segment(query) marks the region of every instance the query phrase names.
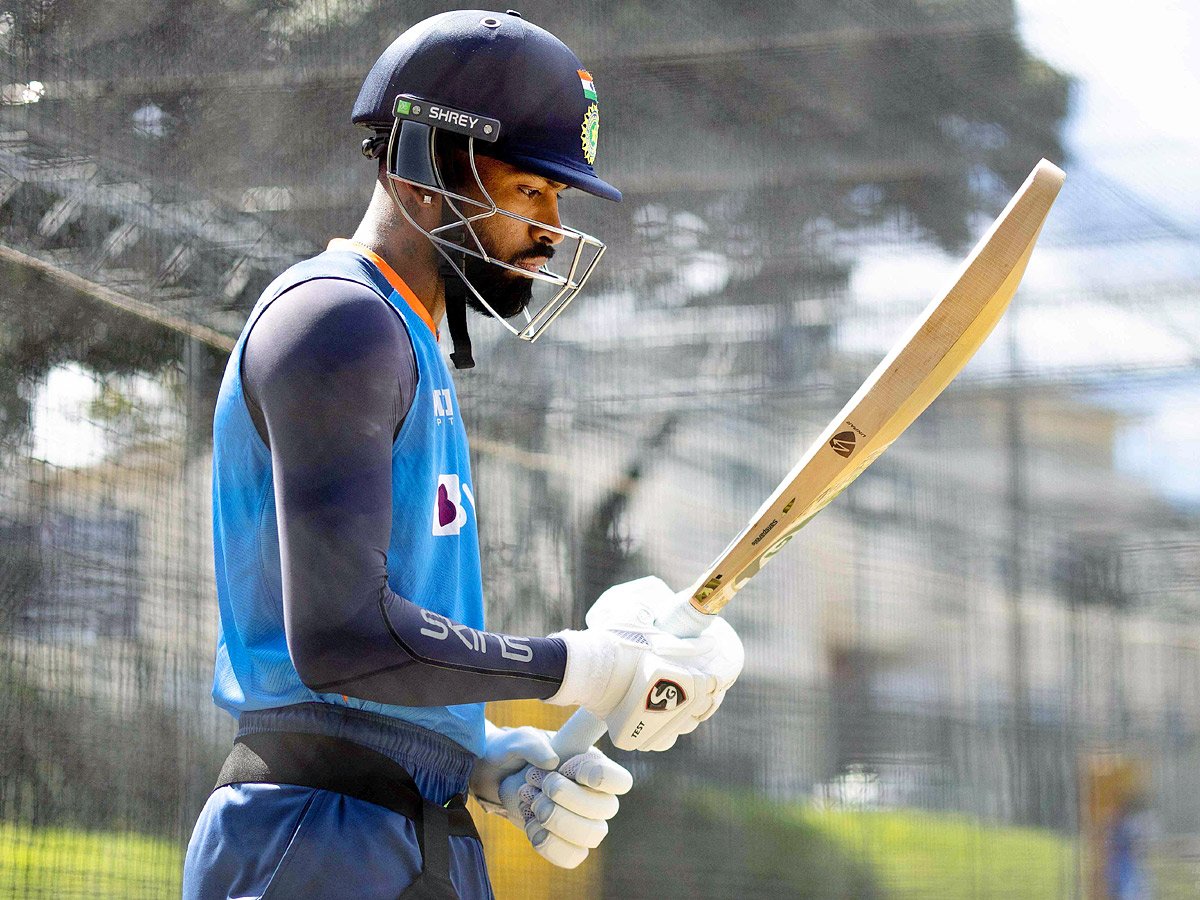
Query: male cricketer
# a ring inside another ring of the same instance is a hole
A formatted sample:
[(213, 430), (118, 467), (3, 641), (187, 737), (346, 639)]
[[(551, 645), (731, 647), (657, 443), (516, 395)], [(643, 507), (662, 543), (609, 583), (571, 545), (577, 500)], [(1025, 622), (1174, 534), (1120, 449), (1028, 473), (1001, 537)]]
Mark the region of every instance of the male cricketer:
[[(443, 319), (453, 337), (455, 366), (473, 366), (464, 312), (467, 305), (526, 339), (533, 339), (576, 295), (604, 244), (560, 223), (557, 200), (568, 187), (616, 202), (622, 195), (593, 171), (599, 114), (595, 84), (575, 54), (556, 38), (513, 13), (462, 10), (434, 16), (411, 27), (382, 54), (361, 88), (352, 119), (371, 130), (362, 152), (379, 163), (378, 185), (354, 237), (288, 269), (263, 291), (231, 355), (215, 410), (213, 491), (215, 562), (220, 619), (213, 697), (238, 720), (238, 736), (190, 839), (184, 870), (184, 898), (331, 898), (365, 900), (492, 897), (481, 845), (463, 801), (467, 792), (524, 831), (538, 853), (559, 866), (575, 867), (602, 839), (632, 776), (594, 748), (561, 760), (543, 730), (497, 728), (483, 718), (485, 701), (535, 698), (592, 712), (623, 749), (666, 750), (715, 711), (744, 664), (741, 642), (726, 622), (714, 616), (697, 637), (678, 638), (659, 627), (680, 601), (659, 578), (645, 578), (606, 590), (589, 612), (586, 629), (538, 637), (485, 632), (476, 515), (466, 436), (439, 343)], [(543, 308), (528, 313), (535, 280), (549, 293)], [(548, 267), (561, 254), (565, 275)]]

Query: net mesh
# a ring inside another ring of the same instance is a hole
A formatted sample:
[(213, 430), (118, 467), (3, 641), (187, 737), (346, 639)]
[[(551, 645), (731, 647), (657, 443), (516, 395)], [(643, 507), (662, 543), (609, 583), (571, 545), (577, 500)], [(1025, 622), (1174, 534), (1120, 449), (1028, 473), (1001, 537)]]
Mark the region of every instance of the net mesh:
[[(663, 756), (616, 754), (637, 779), (604, 845), (575, 873), (551, 869), (502, 821), (480, 818), (498, 897), (1104, 898), (1114, 824), (1137, 828), (1159, 898), (1194, 896), (1200, 805), (1192, 774), (1200, 763), (1199, 494), (1196, 478), (1200, 260), (1197, 225), (1065, 146), (1081, 83), (1030, 48), (1017, 7), (1000, 2), (526, 2), (521, 12), (569, 42), (594, 74), (604, 113), (598, 171), (626, 193), (621, 206), (578, 198), (563, 207), (567, 223), (604, 238), (610, 249), (585, 293), (533, 348), (477, 322), (476, 369), (455, 376), (473, 451), (490, 627), (536, 635), (575, 624), (604, 587), (651, 572), (686, 587), (736, 533), (931, 296), (1041, 155), (1064, 164), (1069, 176), (1013, 308), (969, 368), (908, 432), (726, 608), (747, 646), (747, 670), (715, 719)], [(348, 114), (362, 77), (392, 35), (442, 6), (365, 0), (19, 0), (0, 10), (0, 899), (177, 895), (183, 849), (234, 731), (209, 700), (216, 619), (209, 511), (212, 406), (227, 352), (257, 294), (283, 267), (354, 231), (374, 178)], [(524, 703), (492, 705), (494, 721), (555, 727), (562, 711)]]

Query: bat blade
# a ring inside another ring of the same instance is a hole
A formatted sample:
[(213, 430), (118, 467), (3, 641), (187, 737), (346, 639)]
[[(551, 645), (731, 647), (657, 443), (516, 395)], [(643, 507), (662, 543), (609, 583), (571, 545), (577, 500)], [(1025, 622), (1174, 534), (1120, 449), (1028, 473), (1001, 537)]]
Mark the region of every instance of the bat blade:
[[(689, 613), (689, 606), (705, 614), (717, 614), (739, 588), (785, 545), (790, 538), (843, 490), (917, 418), (961, 370), (988, 337), (1009, 304), (1021, 280), (1044, 221), (1065, 178), (1061, 170), (1043, 158), (965, 260), (949, 288), (930, 303), (742, 531), (692, 587), (690, 598), (658, 626), (680, 636), (695, 636), (705, 626)], [(561, 760), (585, 750), (606, 732), (606, 724), (581, 708), (555, 735), (552, 743)]]
[(922, 413), (962, 369), (988, 337), (1007, 308), (1021, 280), (1046, 217), (1064, 181), (1064, 172), (1043, 158), (967, 257), (947, 290), (935, 297), (744, 528), (691, 588), (691, 605), (701, 612), (714, 615), (727, 604), (735, 592), (888, 447)]

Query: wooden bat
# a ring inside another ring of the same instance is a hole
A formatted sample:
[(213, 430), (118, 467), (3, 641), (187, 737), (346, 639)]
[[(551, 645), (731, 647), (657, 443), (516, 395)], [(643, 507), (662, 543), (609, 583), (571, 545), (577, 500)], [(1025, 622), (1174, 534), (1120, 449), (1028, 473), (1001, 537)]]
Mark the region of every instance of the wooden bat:
[[(1064, 181), (1063, 171), (1043, 158), (967, 257), (948, 289), (929, 304), (748, 523), (691, 588), (689, 600), (658, 626), (681, 637), (695, 636), (703, 630), (706, 616), (717, 614), (752, 576), (887, 448), (922, 413), (962, 369), (988, 337), (1007, 308), (1021, 280), (1046, 217)], [(581, 709), (559, 731), (552, 742), (562, 761), (588, 748), (607, 730), (603, 722)]]

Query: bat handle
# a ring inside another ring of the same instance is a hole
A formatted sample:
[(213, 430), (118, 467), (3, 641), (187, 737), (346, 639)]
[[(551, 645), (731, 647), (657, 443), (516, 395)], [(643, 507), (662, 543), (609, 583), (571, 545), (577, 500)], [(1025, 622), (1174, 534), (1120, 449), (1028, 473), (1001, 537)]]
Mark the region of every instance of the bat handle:
[[(552, 745), (562, 764), (577, 754), (585, 752), (607, 732), (607, 725), (585, 709), (578, 709), (552, 738)], [(678, 637), (695, 637), (701, 634), (712, 620), (712, 616), (701, 612), (692, 605), (689, 597), (685, 597), (670, 613), (656, 622), (659, 628)]]
[(715, 616), (701, 611), (692, 604), (690, 595), (686, 595), (680, 602), (667, 616), (656, 621), (657, 626), (668, 633), (683, 638), (691, 638), (698, 637), (712, 622)]
[(576, 755), (585, 752), (607, 732), (607, 724), (583, 708), (576, 711), (553, 736), (551, 744), (559, 759), (560, 765)]

